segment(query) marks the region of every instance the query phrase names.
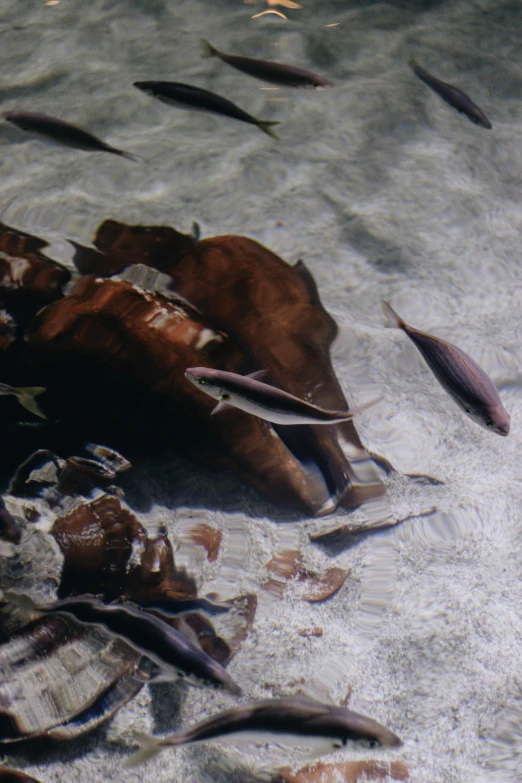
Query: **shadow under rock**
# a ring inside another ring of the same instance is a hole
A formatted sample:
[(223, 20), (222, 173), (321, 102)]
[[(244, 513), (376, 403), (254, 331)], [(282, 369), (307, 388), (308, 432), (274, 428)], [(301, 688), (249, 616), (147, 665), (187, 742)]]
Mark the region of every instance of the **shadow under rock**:
[(158, 503), (169, 509), (205, 509), (229, 514), (240, 513), (255, 518), (268, 518), (275, 522), (293, 522), (306, 520), (310, 517), (295, 509), (277, 507), (255, 489), (227, 470), (197, 465), (173, 451), (165, 451), (153, 458), (140, 458), (139, 448), (135, 451), (131, 448), (126, 450), (125, 455), (133, 463), (133, 469), (119, 477), (118, 483), (125, 492), (125, 501), (135, 513), (147, 513)]
[(70, 762), (83, 757), (99, 749), (102, 744), (109, 748), (114, 748), (113, 744), (106, 741), (109, 722), (77, 738), (65, 741), (54, 740), (48, 737), (26, 739), (20, 742), (6, 744), (0, 748), (0, 757), (4, 754), (10, 761), (23, 766), (25, 762), (32, 765), (47, 765)]

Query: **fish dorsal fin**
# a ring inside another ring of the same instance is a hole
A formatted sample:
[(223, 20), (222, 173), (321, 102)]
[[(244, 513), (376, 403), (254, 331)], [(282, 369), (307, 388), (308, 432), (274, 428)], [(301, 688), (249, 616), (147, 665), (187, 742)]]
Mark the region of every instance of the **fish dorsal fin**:
[(225, 409), (234, 407), (227, 402), (222, 400), (215, 407), (211, 412), (211, 416), (217, 414)]

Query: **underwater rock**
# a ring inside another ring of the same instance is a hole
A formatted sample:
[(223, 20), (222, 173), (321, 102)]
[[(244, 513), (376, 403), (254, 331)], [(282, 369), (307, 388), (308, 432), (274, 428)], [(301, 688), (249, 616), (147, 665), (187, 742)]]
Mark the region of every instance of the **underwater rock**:
[(149, 663), (121, 640), (98, 628), (88, 628), (63, 615), (43, 616), (30, 623), (0, 647), (0, 743), (53, 733), (56, 739), (62, 730), (69, 738), (80, 734), (112, 716), (116, 710), (137, 693), (149, 678), (151, 669)]
[[(52, 363), (57, 373), (62, 368), (61, 384), (75, 383), (66, 397), (71, 399), (70, 415), (77, 420), (78, 394), (83, 392), (84, 408), (99, 411), (95, 425), (103, 415), (108, 426), (119, 425), (120, 430), (138, 432), (145, 442), (174, 446), (205, 463), (234, 470), (268, 496), (274, 503), (300, 509), (309, 514), (318, 514), (329, 499), (329, 492), (323, 481), (303, 466), (266, 422), (239, 411), (228, 411), (222, 415), (210, 417), (213, 401), (201, 393), (183, 376), (188, 366), (220, 366), (231, 371), (249, 371), (243, 351), (224, 334), (209, 327), (204, 319), (157, 294), (148, 293), (124, 281), (86, 277), (79, 280), (70, 294), (40, 311), (27, 329), (26, 340), (42, 359)], [(103, 394), (100, 393), (100, 369), (103, 373)]]
[[(96, 251), (76, 245), (75, 263), (81, 271), (103, 275), (114, 275), (131, 264), (146, 264), (172, 276), (172, 288), (196, 306), (213, 327), (223, 331), (244, 350), (256, 367), (268, 370), (268, 381), (296, 396), (329, 410), (348, 410), (347, 403), (332, 368), (329, 349), (337, 333), (335, 321), (322, 306), (313, 277), (301, 260), (292, 266), (258, 243), (245, 237), (231, 235), (198, 240), (167, 227), (128, 226), (108, 219), (100, 227), (94, 241)], [(357, 506), (366, 499), (384, 494), (384, 488), (358, 436), (353, 422), (349, 421), (337, 428), (317, 427), (286, 427), (285, 440), (297, 456), (312, 452), (332, 492), (344, 506)], [(338, 442), (337, 433), (341, 433), (349, 446), (349, 463)], [(356, 469), (361, 462), (365, 476)]]
[(0, 559), (0, 588), (26, 594), (36, 601), (41, 600), (54, 600), (56, 596), (56, 591), (60, 583), (63, 561), (63, 556), (58, 545), (52, 536), (43, 530), (35, 528), (33, 524), (22, 520), (22, 532), (21, 541), (16, 545), (10, 544), (12, 551), (8, 553), (2, 552)]
[(46, 257), (41, 251), (48, 245), (45, 241), (0, 223), (0, 298), (9, 303), (23, 302), (36, 306), (52, 301), (62, 296), (62, 287), (70, 280), (71, 274), (66, 268)]

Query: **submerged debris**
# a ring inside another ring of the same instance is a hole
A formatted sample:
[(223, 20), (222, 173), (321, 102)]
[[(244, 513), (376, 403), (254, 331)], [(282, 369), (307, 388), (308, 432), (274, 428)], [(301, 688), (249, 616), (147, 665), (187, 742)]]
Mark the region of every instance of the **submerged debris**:
[[(228, 340), (245, 351), (243, 362), (214, 360), (186, 363), (185, 367), (205, 366), (237, 372), (248, 372), (256, 368), (268, 370), (267, 380), (287, 392), (327, 410), (346, 410), (348, 406), (332, 368), (329, 351), (338, 330), (335, 322), (322, 306), (313, 277), (301, 260), (292, 266), (255, 241), (239, 236), (214, 237), (198, 241), (169, 227), (130, 226), (108, 219), (99, 228), (94, 241), (95, 250), (76, 245), (75, 265), (85, 274), (115, 275), (131, 264), (146, 264), (171, 276), (173, 289), (197, 307), (207, 321), (228, 336)], [(352, 420), (336, 427), (301, 427), (298, 432), (290, 428), (278, 433), (298, 460), (318, 465), (326, 483), (322, 488), (301, 470), (295, 472), (292, 492), (285, 488), (285, 466), (290, 458), (281, 453), (270, 458), (267, 444), (249, 434), (250, 451), (258, 456), (258, 470), (244, 469), (242, 474), (276, 503), (305, 507), (307, 513), (319, 514), (326, 504), (331, 510), (337, 503), (352, 507), (384, 493), (384, 486), (358, 436)], [(225, 421), (228, 429), (247, 420), (239, 411), (227, 412)], [(350, 456), (349, 461), (340, 446), (339, 435), (346, 441)], [(282, 491), (277, 492), (269, 478), (272, 473)], [(217, 424), (207, 420), (207, 429), (213, 429)], [(226, 451), (232, 450), (228, 437)], [(254, 366), (245, 366), (249, 357)]]
[[(151, 668), (148, 662), (121, 640), (100, 629), (88, 629), (67, 616), (43, 616), (23, 628), (6, 643), (0, 646), (0, 743), (32, 736), (47, 734), (54, 729), (64, 729), (69, 737), (84, 733), (86, 719), (90, 727), (107, 719), (127, 701), (139, 691), (150, 675)], [(109, 690), (112, 698), (100, 709), (100, 700), (106, 699)], [(118, 682), (125, 676), (125, 687), (119, 689)], [(95, 720), (93, 710), (98, 702), (98, 713)], [(74, 727), (69, 724), (74, 720)]]
[(408, 779), (409, 773), (407, 765), (401, 761), (384, 762), (371, 760), (365, 761), (351, 761), (326, 764), (321, 762), (306, 766), (293, 773), (289, 768), (281, 769), (273, 779), (271, 783), (341, 783), (363, 783), (367, 781), (381, 781), (389, 779), (403, 781)]

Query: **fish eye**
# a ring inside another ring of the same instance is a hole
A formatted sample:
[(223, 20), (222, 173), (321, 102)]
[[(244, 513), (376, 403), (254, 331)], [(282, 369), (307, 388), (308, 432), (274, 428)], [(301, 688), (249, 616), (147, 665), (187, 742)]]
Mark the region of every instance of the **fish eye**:
[(205, 379), (201, 378), (196, 380), (199, 385), (206, 385), (207, 383), (207, 381)]
[(486, 419), (485, 421), (485, 425), (488, 427), (492, 427), (493, 426), (493, 422), (492, 419)]
[(225, 401), (226, 400), (230, 400), (231, 398), (230, 394), (226, 393), (222, 393), (221, 398), (221, 400)]

